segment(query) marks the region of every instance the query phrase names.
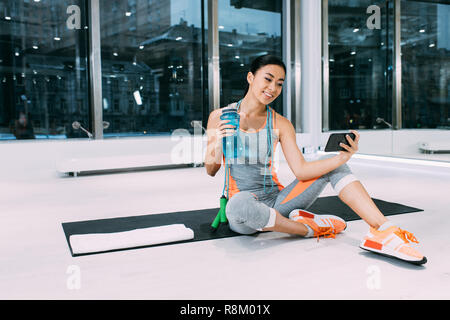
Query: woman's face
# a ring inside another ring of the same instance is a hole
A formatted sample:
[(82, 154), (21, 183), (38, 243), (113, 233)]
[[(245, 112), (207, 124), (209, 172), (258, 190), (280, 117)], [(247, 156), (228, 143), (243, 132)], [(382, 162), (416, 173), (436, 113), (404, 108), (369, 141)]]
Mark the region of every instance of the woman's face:
[(249, 90), (261, 103), (265, 105), (269, 104), (275, 100), (279, 96), (281, 92), (285, 77), (285, 73), (284, 69), (280, 66), (276, 65), (266, 65), (257, 70), (255, 74), (248, 72), (247, 79), (249, 83)]

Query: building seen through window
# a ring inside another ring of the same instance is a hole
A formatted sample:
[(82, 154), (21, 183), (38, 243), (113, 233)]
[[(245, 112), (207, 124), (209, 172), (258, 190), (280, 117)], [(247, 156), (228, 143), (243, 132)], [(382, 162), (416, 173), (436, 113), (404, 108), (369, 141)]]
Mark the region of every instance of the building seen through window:
[[(375, 122), (378, 116), (392, 123), (392, 57), (393, 31), (391, 26), (392, 6), (388, 8), (385, 1), (375, 1), (362, 0), (354, 1), (330, 0), (328, 10), (329, 91), (329, 130), (356, 129), (371, 129), (386, 125)], [(370, 15), (365, 12), (370, 5), (377, 5), (380, 9), (380, 28), (368, 29), (367, 20)]]
[[(394, 37), (393, 2), (360, 0), (354, 1), (328, 0), (329, 104), (328, 108), (329, 130), (356, 129), (371, 129), (388, 128), (393, 122), (393, 53)], [(401, 74), (402, 128), (449, 128), (450, 84), (450, 27), (449, 23), (450, 5), (440, 1), (439, 3), (402, 0), (400, 4), (401, 22)], [(375, 4), (380, 10), (380, 28), (369, 29), (368, 20), (373, 11), (367, 13), (367, 9)]]
[(401, 44), (402, 60), (402, 116), (403, 128), (427, 128), (450, 129), (450, 21), (450, 2), (446, 4), (410, 1), (401, 1), (401, 10), (402, 40)]
[(202, 79), (202, 51), (207, 50), (205, 36), (202, 40), (201, 1), (100, 1), (101, 24), (103, 113), (103, 119), (111, 123), (110, 128), (104, 132), (104, 136), (165, 134), (179, 128), (193, 130), (190, 124), (192, 120), (202, 120), (203, 102)]
[[(0, 139), (59, 138), (86, 137), (85, 134), (74, 130), (71, 125), (73, 121), (79, 121), (89, 129), (89, 113), (87, 75), (87, 32), (85, 20), (86, 12), (83, 1), (50, 0), (37, 2), (29, 1), (0, 0)], [(74, 26), (68, 8), (74, 5), (79, 9)]]

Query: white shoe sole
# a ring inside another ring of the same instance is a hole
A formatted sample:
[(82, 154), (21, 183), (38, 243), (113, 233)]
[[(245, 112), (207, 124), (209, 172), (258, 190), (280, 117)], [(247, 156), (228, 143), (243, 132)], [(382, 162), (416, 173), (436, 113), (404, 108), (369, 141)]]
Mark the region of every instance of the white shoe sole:
[(414, 258), (393, 250), (389, 248), (385, 248), (382, 250), (380, 250), (373, 248), (365, 246), (364, 244), (367, 240), (363, 240), (360, 245), (360, 248), (365, 250), (368, 251), (376, 253), (384, 256), (389, 257), (395, 258), (403, 261), (417, 265), (421, 265), (426, 263), (427, 261), (426, 256), (421, 259)]

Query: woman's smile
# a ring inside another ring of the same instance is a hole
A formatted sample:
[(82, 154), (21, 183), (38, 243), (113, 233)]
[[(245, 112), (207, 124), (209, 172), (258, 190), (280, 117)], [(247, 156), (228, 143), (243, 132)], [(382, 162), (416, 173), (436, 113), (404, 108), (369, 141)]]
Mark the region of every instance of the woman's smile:
[(263, 91), (263, 93), (266, 99), (270, 99), (269, 100), (273, 98), (273, 94), (271, 94), (271, 93), (267, 91)]

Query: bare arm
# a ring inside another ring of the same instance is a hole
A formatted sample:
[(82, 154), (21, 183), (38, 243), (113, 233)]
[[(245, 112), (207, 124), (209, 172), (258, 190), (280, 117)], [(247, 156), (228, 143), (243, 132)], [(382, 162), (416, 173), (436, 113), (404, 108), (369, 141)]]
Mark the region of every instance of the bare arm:
[(282, 116), (277, 115), (279, 118), (280, 142), (284, 154), (290, 168), (298, 180), (303, 181), (319, 177), (337, 168), (349, 160), (349, 159), (353, 153), (347, 152), (341, 152), (337, 155), (331, 158), (318, 160), (309, 162), (305, 160), (300, 150), (297, 145), (296, 140), (295, 130), (291, 122)]

